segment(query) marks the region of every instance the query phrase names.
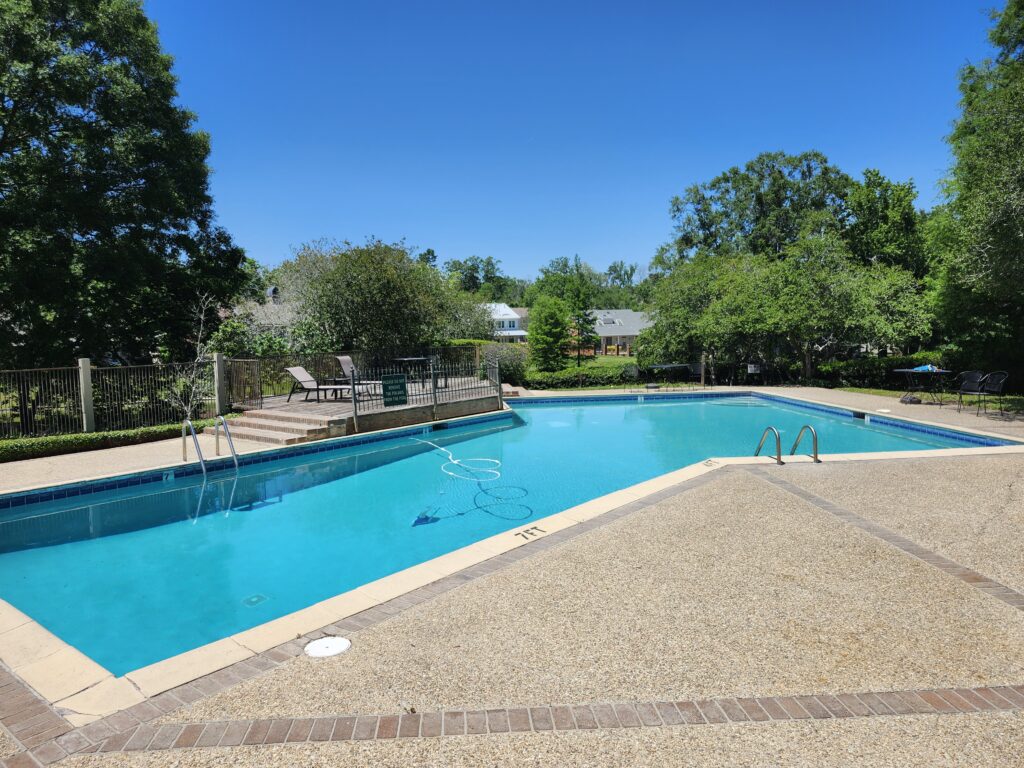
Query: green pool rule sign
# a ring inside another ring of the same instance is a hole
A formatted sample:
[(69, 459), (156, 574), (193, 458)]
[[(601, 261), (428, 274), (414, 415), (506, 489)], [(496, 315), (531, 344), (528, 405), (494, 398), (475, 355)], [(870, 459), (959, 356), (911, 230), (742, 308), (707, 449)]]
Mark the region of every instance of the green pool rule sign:
[(408, 401), (407, 384), (407, 378), (405, 374), (388, 374), (382, 376), (383, 403), (385, 407), (402, 405), (406, 405)]

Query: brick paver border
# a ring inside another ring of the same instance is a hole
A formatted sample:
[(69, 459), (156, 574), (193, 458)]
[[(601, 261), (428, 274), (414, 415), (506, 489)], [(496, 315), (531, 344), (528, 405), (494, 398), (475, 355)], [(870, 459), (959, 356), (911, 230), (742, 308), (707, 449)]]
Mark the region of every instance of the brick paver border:
[(807, 720), (1016, 711), (1024, 710), (1024, 685), (955, 689), (937, 689), (673, 701), (614, 702), (411, 713), (241, 720), (153, 725), (142, 722), (118, 733), (91, 740), (83, 738), (52, 741), (40, 748), (8, 761), (7, 766), (47, 765), (71, 754), (169, 750), (299, 743), (451, 737), (475, 735), (629, 728), (652, 728), (725, 724), (745, 724)]
[(0, 666), (0, 721), (24, 749), (0, 763), (7, 768), (47, 766), (72, 754), (224, 746), (402, 738), (608, 728), (650, 727), (921, 714), (953, 714), (1024, 709), (1024, 686), (828, 694), (760, 698), (604, 703), (431, 712), (151, 725), (151, 721), (271, 669), (302, 653), (305, 643), (327, 635), (352, 634), (457, 587), (685, 491), (697, 488), (725, 473), (744, 471), (783, 489), (846, 522), (885, 541), (996, 598), (1024, 611), (1024, 595), (985, 577), (756, 466), (726, 466), (626, 504), (587, 521), (537, 539), (379, 605), (76, 729), (13, 674)]

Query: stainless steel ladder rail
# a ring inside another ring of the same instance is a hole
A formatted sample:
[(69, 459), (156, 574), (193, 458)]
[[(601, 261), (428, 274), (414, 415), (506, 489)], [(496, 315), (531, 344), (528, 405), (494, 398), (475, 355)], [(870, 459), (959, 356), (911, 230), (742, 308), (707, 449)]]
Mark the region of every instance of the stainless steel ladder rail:
[(223, 424), (224, 431), (228, 444), (231, 456), (233, 460), (236, 471), (239, 466), (237, 453), (233, 443), (233, 441), (225, 416), (221, 415), (216, 417), (215, 424), (215, 454), (220, 457), (220, 428)]
[(190, 432), (198, 459), (205, 477), (207, 473), (206, 463), (202, 453), (194, 426), (191, 419), (185, 419), (182, 424), (182, 458), (183, 462), (187, 462), (187, 431)]
[(810, 431), (812, 438), (812, 458), (814, 463), (821, 463), (818, 454), (818, 436), (816, 430), (810, 425), (804, 425), (801, 428), (791, 450), (790, 455), (795, 455), (798, 446), (806, 431)]
[(769, 434), (774, 434), (776, 446), (775, 458), (778, 465), (783, 465), (781, 449), (781, 436), (777, 428), (773, 426), (767, 426), (763, 432), (759, 443), (755, 451), (754, 456), (759, 456), (761, 450)]

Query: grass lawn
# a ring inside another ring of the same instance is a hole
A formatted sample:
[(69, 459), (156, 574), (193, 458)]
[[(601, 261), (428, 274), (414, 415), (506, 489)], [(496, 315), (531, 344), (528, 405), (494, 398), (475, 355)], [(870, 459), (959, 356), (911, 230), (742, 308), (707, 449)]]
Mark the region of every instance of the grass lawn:
[[(895, 390), (853, 387), (841, 387), (840, 390), (850, 392), (868, 394), (898, 398), (905, 394), (905, 390)], [(1005, 395), (1003, 399), (1003, 409), (1008, 412), (1017, 413), (1024, 413), (1024, 396), (1018, 395)], [(979, 398), (967, 395), (964, 399), (964, 407), (976, 407)], [(997, 408), (996, 401), (990, 397), (989, 402), (989, 408)], [(955, 404), (956, 396), (947, 393), (946, 398), (951, 398)]]

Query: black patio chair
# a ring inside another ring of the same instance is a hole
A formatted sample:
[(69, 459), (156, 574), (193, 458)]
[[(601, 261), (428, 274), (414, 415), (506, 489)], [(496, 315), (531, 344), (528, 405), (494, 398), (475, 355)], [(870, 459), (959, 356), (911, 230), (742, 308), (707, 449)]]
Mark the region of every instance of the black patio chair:
[(982, 379), (982, 387), (980, 401), (979, 405), (987, 412), (987, 401), (988, 397), (995, 397), (997, 401), (1000, 414), (1003, 414), (1003, 394), (1008, 374), (1006, 371), (997, 371), (989, 374)]
[(983, 382), (986, 374), (982, 371), (973, 370), (961, 372), (956, 378), (955, 383), (957, 387), (957, 410), (958, 414), (962, 410), (963, 399), (965, 395), (973, 395), (982, 396), (983, 386)]

